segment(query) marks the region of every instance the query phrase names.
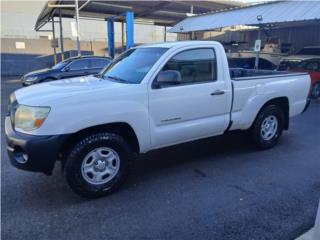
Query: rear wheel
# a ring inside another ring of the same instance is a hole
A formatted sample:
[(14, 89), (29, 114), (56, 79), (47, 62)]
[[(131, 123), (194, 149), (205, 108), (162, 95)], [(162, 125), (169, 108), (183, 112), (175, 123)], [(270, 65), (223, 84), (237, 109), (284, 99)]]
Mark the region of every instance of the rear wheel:
[(317, 82), (314, 86), (311, 93), (311, 97), (315, 99), (318, 98), (320, 98), (320, 82)]
[(130, 147), (121, 136), (111, 133), (98, 133), (87, 136), (74, 146), (69, 155), (65, 164), (64, 173), (69, 186), (77, 193), (82, 196), (90, 198), (100, 197), (111, 193), (117, 190), (124, 181), (128, 173), (131, 152)]
[(253, 125), (250, 130), (251, 137), (253, 144), (257, 147), (261, 149), (267, 149), (273, 147), (278, 142), (283, 130), (284, 123), (285, 117), (282, 108), (276, 105), (270, 105), (263, 108), (258, 115)]

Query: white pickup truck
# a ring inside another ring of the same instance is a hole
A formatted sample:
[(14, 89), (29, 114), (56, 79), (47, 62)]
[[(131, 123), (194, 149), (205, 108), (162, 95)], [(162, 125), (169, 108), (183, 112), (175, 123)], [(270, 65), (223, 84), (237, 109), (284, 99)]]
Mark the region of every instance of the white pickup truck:
[(287, 130), (289, 126), (289, 118), (302, 113), (308, 107), (308, 95), (310, 88), (310, 79), (309, 74), (236, 69), (229, 69), (227, 60), (223, 46), (217, 42), (207, 41), (188, 41), (186, 42), (174, 42), (140, 46), (126, 51), (112, 62), (109, 66), (98, 75), (49, 82), (17, 90), (10, 97), (9, 112), (5, 122), (5, 127), (8, 145), (7, 149), (13, 165), (21, 169), (51, 174), (56, 161), (61, 160), (66, 181), (76, 193), (88, 197), (99, 197), (115, 191), (125, 179), (129, 169), (132, 153), (145, 153), (151, 150), (194, 140), (223, 134), (227, 131), (238, 130), (248, 130), (255, 145), (263, 149), (270, 148), (276, 144), (283, 130)]

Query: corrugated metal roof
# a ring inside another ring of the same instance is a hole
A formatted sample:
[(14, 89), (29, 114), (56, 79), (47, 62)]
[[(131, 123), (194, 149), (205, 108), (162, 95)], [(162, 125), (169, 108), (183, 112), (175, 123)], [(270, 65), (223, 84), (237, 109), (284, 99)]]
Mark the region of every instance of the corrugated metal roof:
[[(280, 2), (275, 2), (251, 6), (228, 11), (224, 11), (187, 18), (177, 24), (168, 31), (171, 32), (181, 32), (202, 31), (225, 27), (240, 25), (253, 25), (277, 23), (285, 23), (312, 20), (320, 20), (320, 1), (282, 1)], [(260, 14), (263, 18), (261, 22), (256, 19)]]
[[(80, 17), (107, 19), (114, 16), (118, 17), (114, 20), (119, 21), (123, 20), (123, 13), (127, 11), (133, 11), (136, 18), (153, 21), (155, 26), (156, 25), (172, 26), (186, 17), (188, 12), (190, 12), (190, 6), (193, 5), (193, 12), (196, 14), (201, 14), (216, 10), (226, 9), (237, 6), (241, 6), (244, 4), (228, 0), (198, 1), (151, 1), (126, 1), (120, 0), (116, 1), (86, 0), (79, 0)], [(61, 10), (61, 16), (64, 18), (73, 18), (75, 14), (74, 8), (63, 8), (49, 7), (49, 3), (52, 5), (70, 5), (74, 4), (74, 0), (49, 0), (45, 5), (38, 17), (35, 27), (37, 31), (41, 28), (54, 17), (59, 17), (59, 10)]]

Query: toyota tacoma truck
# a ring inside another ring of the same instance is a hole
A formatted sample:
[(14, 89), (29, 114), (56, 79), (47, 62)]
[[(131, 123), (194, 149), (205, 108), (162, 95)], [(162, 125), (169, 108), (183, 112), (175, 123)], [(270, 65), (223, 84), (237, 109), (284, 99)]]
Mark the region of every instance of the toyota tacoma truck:
[(133, 153), (145, 153), (152, 150), (181, 143), (223, 134), (228, 131), (239, 130), (247, 130), (255, 146), (262, 149), (271, 148), (277, 143), (283, 131), (289, 129), (289, 118), (302, 113), (308, 106), (308, 96), (310, 89), (310, 76), (305, 73), (292, 73), (272, 71), (237, 69), (229, 69), (224, 49), (220, 43), (211, 41), (188, 41), (145, 45), (129, 49), (114, 60), (98, 75), (74, 78), (44, 83), (20, 89), (11, 94), (8, 115), (5, 120), (5, 127), (7, 142), (7, 148), (11, 163), (18, 168), (31, 171), (42, 172), (48, 175), (52, 173), (56, 161), (61, 161), (63, 172), (67, 182), (76, 193), (86, 197), (98, 197), (116, 191), (127, 177)]

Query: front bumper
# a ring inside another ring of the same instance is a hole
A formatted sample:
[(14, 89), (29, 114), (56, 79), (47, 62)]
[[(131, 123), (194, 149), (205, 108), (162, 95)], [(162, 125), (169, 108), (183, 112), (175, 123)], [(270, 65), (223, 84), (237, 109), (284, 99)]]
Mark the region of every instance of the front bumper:
[(29, 82), (22, 82), (22, 86), (29, 86), (34, 84), (35, 83)]
[(29, 86), (34, 84), (37, 82), (31, 81), (25, 81), (21, 80), (23, 86)]
[(11, 124), (10, 117), (6, 117), (5, 122), (5, 129), (7, 144), (7, 151), (11, 162), (13, 166), (17, 168), (30, 171), (41, 172), (50, 175), (54, 167), (55, 161), (57, 160), (60, 150), (68, 135), (41, 136), (31, 135), (17, 132), (13, 129)]

